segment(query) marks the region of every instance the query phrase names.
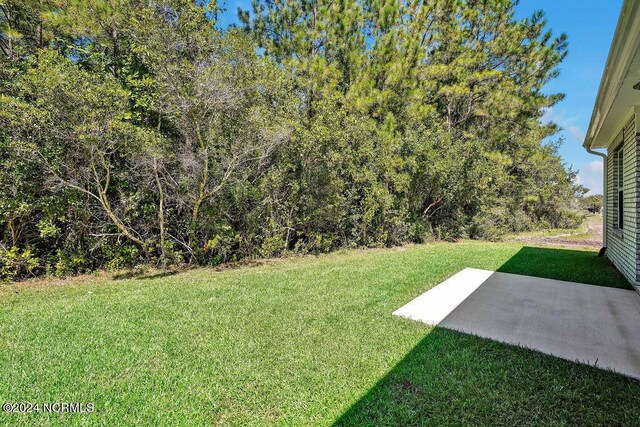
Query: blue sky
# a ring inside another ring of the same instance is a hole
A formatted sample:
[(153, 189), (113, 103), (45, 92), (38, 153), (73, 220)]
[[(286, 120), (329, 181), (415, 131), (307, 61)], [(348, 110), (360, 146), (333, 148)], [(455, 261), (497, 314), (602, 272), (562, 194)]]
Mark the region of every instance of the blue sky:
[(588, 127), (595, 99), (623, 0), (522, 0), (517, 9), (517, 15), (522, 18), (535, 10), (542, 9), (547, 17), (549, 27), (556, 34), (563, 32), (569, 36), (569, 54), (560, 67), (560, 76), (547, 84), (546, 90), (550, 93), (561, 92), (566, 94), (566, 98), (547, 113), (546, 118), (558, 123), (563, 129), (561, 133), (565, 140), (560, 152), (567, 163), (580, 171), (578, 178), (580, 183), (584, 185), (594, 193), (602, 194), (602, 163), (598, 157), (588, 154), (581, 146)]
[[(569, 41), (569, 54), (560, 67), (560, 76), (547, 84), (546, 92), (551, 93), (563, 92), (567, 97), (546, 114), (544, 119), (554, 121), (563, 128), (560, 134), (565, 139), (560, 152), (566, 163), (575, 170), (579, 170), (578, 181), (595, 193), (602, 193), (602, 164), (598, 157), (588, 154), (581, 146), (588, 126), (599, 83), (622, 4), (622, 0), (522, 0), (515, 10), (519, 19), (530, 15), (533, 11), (543, 9), (548, 21), (548, 27), (554, 34), (567, 33)], [(250, 0), (226, 1), (225, 6), (228, 10), (221, 16), (220, 25), (225, 26), (237, 21), (237, 8), (250, 9)]]

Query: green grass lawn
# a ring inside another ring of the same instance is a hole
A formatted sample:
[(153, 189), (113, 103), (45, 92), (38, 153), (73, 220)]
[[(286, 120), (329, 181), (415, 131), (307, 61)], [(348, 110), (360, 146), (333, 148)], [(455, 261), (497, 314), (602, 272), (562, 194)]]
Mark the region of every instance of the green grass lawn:
[(221, 271), (200, 269), (172, 274), (152, 274), (116, 280), (106, 277), (88, 277), (69, 280), (0, 286), (0, 400), (32, 402), (94, 402), (97, 410), (90, 414), (0, 414), (1, 425), (208, 425), (212, 424), (357, 425), (461, 424), (526, 425), (630, 425), (640, 421), (640, 381), (514, 347), (405, 320), (391, 315), (394, 310), (466, 266), (628, 288), (626, 282), (606, 261), (591, 252), (523, 247), (518, 244), (465, 242), (380, 250), (356, 251), (277, 261), (260, 266)]
[(510, 241), (519, 238), (527, 238), (562, 237), (568, 238), (576, 241), (592, 239), (602, 240), (602, 237), (600, 233), (594, 233), (593, 228), (602, 225), (603, 218), (601, 214), (591, 214), (586, 216), (585, 220), (579, 227), (571, 229), (563, 228), (549, 228), (511, 234), (505, 235), (505, 240)]

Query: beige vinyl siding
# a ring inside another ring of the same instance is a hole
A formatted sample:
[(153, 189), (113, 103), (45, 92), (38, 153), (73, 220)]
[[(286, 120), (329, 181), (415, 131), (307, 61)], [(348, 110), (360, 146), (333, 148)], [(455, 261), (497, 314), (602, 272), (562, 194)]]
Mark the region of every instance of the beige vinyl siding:
[(640, 265), (640, 259), (637, 254), (640, 246), (640, 237), (638, 233), (638, 212), (640, 208), (640, 199), (638, 195), (638, 180), (640, 176), (640, 164), (638, 155), (639, 139), (636, 131), (635, 116), (623, 128), (621, 138), (616, 141), (622, 141), (623, 157), (623, 177), (622, 182), (624, 194), (623, 221), (623, 229), (618, 228), (617, 223), (618, 209), (617, 204), (618, 192), (616, 183), (618, 170), (614, 151), (620, 146), (614, 144), (609, 151), (607, 184), (608, 190), (607, 203), (609, 207), (607, 214), (607, 256), (629, 281), (635, 285), (640, 281), (639, 269)]

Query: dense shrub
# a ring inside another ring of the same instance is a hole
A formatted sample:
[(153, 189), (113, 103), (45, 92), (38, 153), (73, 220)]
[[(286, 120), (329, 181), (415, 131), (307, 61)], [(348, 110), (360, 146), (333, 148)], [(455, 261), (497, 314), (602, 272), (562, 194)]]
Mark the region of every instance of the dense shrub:
[(574, 213), (575, 173), (564, 168), (555, 143), (544, 142), (558, 130), (553, 123), (540, 123), (544, 111), (562, 97), (541, 92), (566, 54), (566, 37), (551, 37), (541, 13), (516, 21), (512, 1), (398, 2), (345, 1), (328, 3), (255, 1), (253, 13), (240, 13), (244, 29), (216, 29), (217, 3), (186, 0), (68, 2), (1, 2), (0, 25), (0, 206), (0, 277), (13, 279), (41, 273), (64, 275), (100, 268), (120, 268), (141, 263), (173, 264), (177, 263), (216, 264), (251, 257), (279, 256), (287, 252), (320, 253), (343, 247), (378, 246), (466, 237), (497, 240), (505, 232), (576, 225), (582, 217)]

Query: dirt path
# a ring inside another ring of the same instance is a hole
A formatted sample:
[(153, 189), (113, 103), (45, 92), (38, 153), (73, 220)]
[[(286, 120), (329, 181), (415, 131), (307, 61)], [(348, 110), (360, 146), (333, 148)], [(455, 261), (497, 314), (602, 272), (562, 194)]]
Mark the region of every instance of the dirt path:
[(552, 235), (544, 236), (516, 236), (513, 240), (526, 244), (571, 247), (587, 247), (597, 249), (602, 248), (602, 238), (603, 228), (602, 217), (598, 216), (588, 217), (583, 226), (584, 228), (575, 232)]

